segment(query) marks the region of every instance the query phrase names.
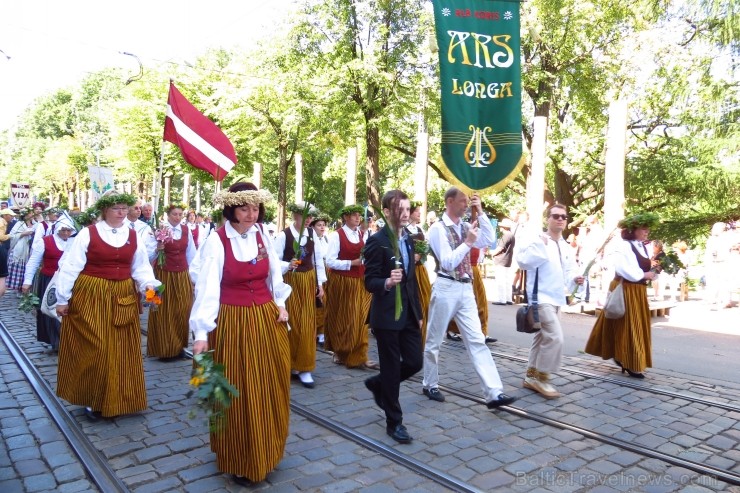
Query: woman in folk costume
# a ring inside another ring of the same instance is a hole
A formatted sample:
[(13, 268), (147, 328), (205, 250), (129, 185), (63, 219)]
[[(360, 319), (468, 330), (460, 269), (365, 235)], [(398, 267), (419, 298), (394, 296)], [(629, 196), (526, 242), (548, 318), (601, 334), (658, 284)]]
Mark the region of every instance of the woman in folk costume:
[[(21, 289), (24, 294), (30, 292), (34, 283), (34, 277), (37, 271), (36, 294), (39, 298), (43, 297), (51, 279), (59, 266), (59, 262), (63, 254), (74, 241), (69, 238), (77, 231), (71, 219), (65, 216), (58, 221), (54, 234), (43, 237), (39, 244), (34, 245), (26, 267)], [(60, 322), (55, 318), (47, 316), (39, 308), (36, 312), (37, 324), (37, 341), (49, 344), (52, 351), (58, 351), (60, 336)]]
[(57, 395), (73, 404), (86, 406), (85, 415), (91, 420), (97, 420), (101, 416), (110, 417), (137, 412), (146, 409), (147, 403), (141, 348), (139, 305), (140, 294), (159, 285), (148, 259), (145, 245), (136, 232), (124, 224), (129, 206), (137, 201), (133, 195), (107, 192), (95, 203), (95, 209), (100, 211), (102, 220), (80, 231), (66, 252), (60, 267), (57, 282), (57, 312), (62, 318), (59, 356)]
[(7, 289), (16, 290), (20, 289), (24, 282), (26, 266), (31, 253), (31, 243), (35, 228), (35, 224), (33, 220), (33, 209), (20, 209), (19, 215), (19, 219), (10, 232), (11, 240), (8, 261), (8, 268)]
[[(422, 347), (426, 338), (427, 316), (429, 304), (431, 296), (431, 285), (428, 272), (424, 265), (426, 254), (415, 253), (416, 279), (418, 292), (423, 314), (421, 333)], [(409, 222), (404, 228), (404, 231), (414, 240), (414, 244), (417, 245), (421, 242), (425, 241), (425, 235), (420, 223), (422, 202), (416, 201), (412, 201)]]
[[(274, 243), (276, 252), (281, 259), (281, 264), (284, 280), (292, 289), (291, 295), (286, 304), (286, 309), (292, 317), (291, 329), (289, 336), (291, 355), (291, 373), (298, 378), (304, 387), (313, 388), (315, 384), (311, 372), (315, 369), (316, 355), (316, 300), (323, 296), (323, 284), (326, 278), (322, 253), (316, 241), (316, 233), (308, 226), (315, 211), (311, 206), (307, 210), (304, 204), (290, 204), (293, 222), (276, 236)], [(307, 217), (303, 216), (306, 211)]]
[(188, 321), (193, 302), (193, 290), (188, 270), (197, 252), (193, 237), (185, 224), (181, 224), (184, 209), (182, 205), (172, 204), (166, 208), (166, 221), (160, 228), (170, 228), (172, 241), (158, 241), (157, 250), (164, 253), (163, 262), (154, 261), (154, 275), (166, 287), (162, 295), (162, 302), (155, 311), (150, 309), (147, 328), (147, 356), (165, 359), (171, 359), (179, 357), (188, 344)]
[(326, 287), (328, 283), (329, 269), (326, 267), (325, 260), (328, 249), (328, 226), (330, 222), (328, 215), (319, 212), (310, 225), (316, 234), (316, 257), (320, 257), (325, 266), (325, 270), (326, 280), (322, 286), (324, 295), (317, 299), (316, 306), (316, 327), (317, 341), (318, 345), (323, 347), (325, 343), (325, 336), (324, 331), (326, 316), (326, 311), (325, 307), (326, 301)]
[(200, 238), (200, 230), (199, 226), (197, 222), (197, 217), (195, 211), (191, 210), (187, 212), (185, 224), (189, 230), (192, 236), (194, 243), (195, 247), (198, 248), (200, 244), (199, 240)]
[(651, 365), (651, 320), (647, 294), (647, 282), (658, 275), (651, 270), (650, 254), (645, 245), (648, 240), (650, 229), (659, 223), (658, 215), (650, 213), (642, 213), (623, 219), (619, 224), (623, 241), (618, 243), (610, 256), (615, 268), (615, 277), (608, 289), (611, 293), (621, 281), (624, 294), (625, 315), (618, 319), (606, 319), (603, 309), (598, 317), (585, 348), (586, 352), (606, 359), (613, 358), (617, 366), (634, 378), (644, 378), (643, 370)]
[(210, 433), (211, 449), (216, 453), (218, 470), (233, 475), (238, 484), (262, 481), (277, 465), (282, 458), (288, 433), (290, 396), (290, 372), (291, 358), (285, 305), (292, 288), (283, 282), (280, 260), (269, 236), (261, 224), (265, 214), (264, 203), (272, 200), (272, 195), (267, 190), (259, 190), (251, 183), (239, 182), (214, 197), (215, 204), (222, 205), (226, 224), (211, 234), (201, 249), (201, 265), (195, 289), (195, 300), (190, 319), (190, 327), (194, 334), (193, 352), (197, 354), (214, 349), (214, 361), (225, 365), (225, 376), (238, 390), (239, 394), (225, 411), (223, 431)]
[(378, 363), (368, 359), (368, 328), (367, 321), (371, 299), (371, 294), (364, 288), (364, 269), (361, 258), (361, 252), (364, 245), (363, 235), (360, 229), (364, 207), (357, 205), (350, 205), (343, 208), (341, 212), (343, 226), (329, 235), (329, 246), (326, 258), (327, 264), (331, 269), (331, 280), (327, 295), (325, 334), (328, 348), (334, 351), (334, 362), (352, 368), (379, 369)]

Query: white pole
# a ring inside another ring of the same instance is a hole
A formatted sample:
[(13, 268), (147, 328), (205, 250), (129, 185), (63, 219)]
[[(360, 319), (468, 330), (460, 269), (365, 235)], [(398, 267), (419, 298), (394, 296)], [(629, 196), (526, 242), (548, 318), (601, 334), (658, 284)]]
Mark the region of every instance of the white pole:
[(300, 203), (304, 200), (303, 177), (303, 168), (302, 155), (299, 153), (295, 153), (295, 165), (296, 169), (295, 180), (295, 197), (296, 203)]
[(624, 172), (626, 149), (627, 113), (627, 103), (623, 99), (611, 103), (609, 109), (609, 119), (607, 133), (605, 164), (604, 226), (606, 231), (611, 231), (624, 216)]
[(345, 197), (345, 205), (350, 205), (356, 203), (356, 181), (357, 159), (357, 147), (352, 147), (348, 149), (347, 160), (346, 180)]
[(537, 116), (534, 120), (534, 133), (532, 147), (532, 157), (530, 173), (527, 182), (527, 211), (529, 215), (531, 223), (535, 225), (539, 228), (542, 223), (544, 192), (545, 166), (547, 137), (547, 125), (548, 119), (544, 116)]
[(255, 161), (253, 164), (253, 178), (252, 183), (259, 189), (261, 188), (262, 176), (262, 164)]

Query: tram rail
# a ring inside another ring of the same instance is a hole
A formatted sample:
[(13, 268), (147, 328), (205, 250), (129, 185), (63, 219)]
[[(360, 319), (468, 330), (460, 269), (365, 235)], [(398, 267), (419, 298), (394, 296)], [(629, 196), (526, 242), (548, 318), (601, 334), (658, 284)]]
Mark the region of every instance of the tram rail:
[(131, 490), (121, 481), (105, 459), (90, 441), (71, 415), (29, 358), (2, 321), (0, 321), (0, 338), (7, 348), (9, 353), (16, 363), (69, 445), (76, 455), (91, 481), (103, 492), (116, 492), (125, 493)]

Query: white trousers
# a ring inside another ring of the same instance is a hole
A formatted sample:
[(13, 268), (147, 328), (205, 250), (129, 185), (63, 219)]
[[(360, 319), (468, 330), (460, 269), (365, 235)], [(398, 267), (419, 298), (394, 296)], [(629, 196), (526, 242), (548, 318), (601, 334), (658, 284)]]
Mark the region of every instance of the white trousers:
[(424, 369), (423, 388), (428, 389), (439, 387), (439, 351), (450, 320), (454, 319), (457, 324), (468, 355), (480, 380), (484, 398), (487, 402), (497, 398), (503, 391), (503, 386), (490, 350), (485, 343), (477, 311), (477, 307), (471, 283), (462, 283), (441, 277), (437, 277), (432, 289), (427, 321), (427, 330), (424, 354)]
[(542, 327), (540, 331), (536, 332), (530, 349), (528, 367), (533, 367), (540, 371), (549, 373), (559, 371), (562, 361), (564, 337), (560, 322), (560, 307), (549, 304), (538, 304), (538, 311), (540, 322)]
[(510, 267), (495, 264), (493, 265), (494, 281), (494, 286), (493, 293), (494, 299), (489, 300), (495, 303), (503, 303), (512, 302), (512, 289), (513, 277), (515, 270)]

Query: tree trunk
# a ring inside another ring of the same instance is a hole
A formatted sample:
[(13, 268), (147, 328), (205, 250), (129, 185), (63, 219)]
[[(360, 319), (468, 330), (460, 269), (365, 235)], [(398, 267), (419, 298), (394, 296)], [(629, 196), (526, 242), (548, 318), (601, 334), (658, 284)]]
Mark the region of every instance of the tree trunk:
[(380, 181), (379, 162), (380, 140), (378, 127), (372, 120), (372, 115), (366, 114), (366, 187), (368, 203), (372, 205), (375, 210), (379, 210), (381, 197), (379, 187)]

